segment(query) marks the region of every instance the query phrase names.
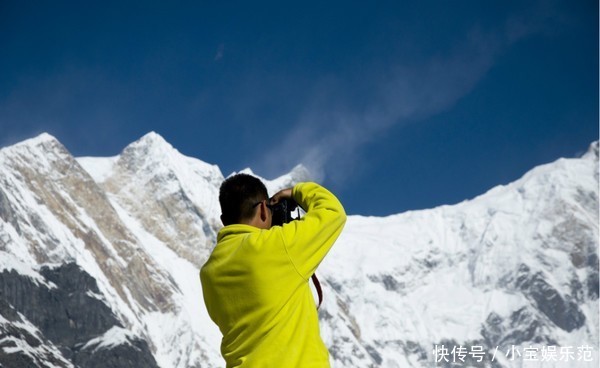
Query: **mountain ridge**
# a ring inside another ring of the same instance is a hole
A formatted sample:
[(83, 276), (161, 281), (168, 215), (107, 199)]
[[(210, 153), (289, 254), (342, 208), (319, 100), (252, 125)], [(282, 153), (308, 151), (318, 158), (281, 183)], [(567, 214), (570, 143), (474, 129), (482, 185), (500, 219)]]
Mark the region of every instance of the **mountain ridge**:
[[(218, 187), (224, 178), (218, 167), (181, 154), (154, 131), (127, 146), (118, 156), (106, 158), (74, 158), (57, 139), (47, 133), (0, 150), (0, 340), (0, 365), (22, 360), (35, 367), (51, 362), (56, 366), (93, 365), (116, 356), (128, 357), (113, 363), (120, 367), (136, 367), (136, 361), (163, 367), (220, 367), (219, 332), (204, 311), (197, 271), (212, 249), (219, 227)], [(418, 367), (436, 364), (432, 348), (442, 343), (485, 348), (487, 361), (473, 366), (515, 366), (507, 357), (490, 358), (494, 347), (587, 343), (594, 347), (592, 359), (598, 359), (598, 142), (594, 142), (582, 157), (559, 160), (533, 169), (515, 182), (493, 188), (479, 196), (461, 203), (382, 217), (349, 216), (346, 229), (318, 271), (327, 293), (320, 314), (323, 336), (330, 350), (334, 367)], [(70, 311), (66, 319), (57, 319), (56, 330), (36, 329), (43, 312), (20, 302), (36, 295), (40, 302), (53, 295), (58, 309)], [(288, 174), (266, 183), (270, 193), (310, 177), (301, 165)], [(73, 288), (82, 296), (77, 303), (60, 293), (69, 286), (52, 278), (88, 280)], [(78, 308), (98, 311), (89, 320), (74, 312)], [(86, 332), (76, 341), (59, 337), (73, 335), (76, 326)], [(91, 329), (90, 323), (98, 317), (108, 322), (98, 330)]]

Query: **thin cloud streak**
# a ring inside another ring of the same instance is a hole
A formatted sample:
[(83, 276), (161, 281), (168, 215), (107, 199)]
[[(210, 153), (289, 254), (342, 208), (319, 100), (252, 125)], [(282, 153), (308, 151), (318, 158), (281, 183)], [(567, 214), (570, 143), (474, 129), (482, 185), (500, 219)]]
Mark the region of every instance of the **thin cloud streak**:
[[(315, 99), (298, 120), (289, 134), (282, 142), (260, 160), (257, 166), (265, 172), (275, 174), (287, 171), (299, 162), (307, 167), (316, 180), (322, 181), (326, 179), (340, 186), (347, 178), (361, 169), (362, 163), (360, 150), (365, 148), (390, 128), (429, 118), (450, 109), (462, 98), (471, 92), (493, 66), (495, 59), (512, 44), (540, 29), (539, 25), (527, 25), (519, 18), (512, 18), (507, 22), (504, 31), (497, 34), (487, 34), (477, 29), (470, 32), (464, 43), (454, 48), (449, 55), (435, 58), (416, 66), (399, 63), (384, 72), (366, 73), (367, 82), (375, 85), (362, 100), (367, 102), (366, 106), (355, 107), (356, 98), (343, 100), (337, 99), (331, 95), (341, 95), (347, 87), (341, 82), (329, 82), (323, 92), (315, 92)], [(287, 150), (288, 154), (284, 157), (273, 153)]]
[(300, 162), (307, 166), (317, 180), (324, 180), (326, 171), (334, 181), (342, 181), (352, 171), (353, 163), (360, 155), (357, 151), (372, 142), (377, 135), (392, 127), (409, 121), (427, 118), (451, 107), (463, 96), (467, 94), (491, 67), (492, 54), (486, 50), (477, 50), (442, 60), (436, 60), (419, 67), (398, 66), (379, 77), (382, 81), (373, 93), (374, 99), (363, 111), (353, 110), (352, 101), (338, 104), (330, 109), (317, 102), (306, 111), (293, 130), (283, 142), (282, 147), (276, 147), (274, 152), (281, 152), (285, 146), (295, 151), (286, 157), (292, 158), (285, 161), (271, 153), (267, 155), (264, 164), (268, 172), (280, 172), (295, 164), (294, 159), (300, 157)]

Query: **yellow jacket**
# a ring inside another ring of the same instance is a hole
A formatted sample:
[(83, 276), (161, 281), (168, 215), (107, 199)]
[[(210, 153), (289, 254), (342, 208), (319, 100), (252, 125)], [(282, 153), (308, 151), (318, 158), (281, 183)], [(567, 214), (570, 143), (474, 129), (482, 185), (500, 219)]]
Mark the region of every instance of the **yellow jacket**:
[(266, 230), (243, 224), (225, 226), (218, 234), (216, 246), (200, 273), (205, 303), (210, 317), (218, 326), (223, 335), (221, 351), (228, 367), (316, 368), (329, 367), (329, 354), (320, 336), (316, 306), (308, 281), (341, 232), (346, 220), (344, 209), (336, 197), (326, 189), (314, 183), (299, 183), (292, 189), (293, 197), (307, 212), (302, 219)]

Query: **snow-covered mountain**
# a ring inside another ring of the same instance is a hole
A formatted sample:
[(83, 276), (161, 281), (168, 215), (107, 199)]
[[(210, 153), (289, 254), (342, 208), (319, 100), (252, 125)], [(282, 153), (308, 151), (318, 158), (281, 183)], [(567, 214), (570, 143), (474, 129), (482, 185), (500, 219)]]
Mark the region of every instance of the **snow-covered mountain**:
[[(534, 169), (512, 184), (496, 187), (481, 196), (459, 204), (381, 218), (350, 216), (343, 234), (318, 271), (326, 293), (320, 312), (322, 330), (334, 367), (420, 367), (443, 366), (516, 367), (597, 367), (599, 346), (598, 261), (598, 145), (596, 141), (582, 158), (560, 160)], [(219, 225), (218, 187), (224, 178), (218, 167), (181, 154), (156, 133), (150, 133), (125, 148), (119, 156), (107, 158), (75, 158), (53, 137), (46, 134), (0, 150), (0, 367), (221, 367), (220, 332), (207, 316), (197, 272), (212, 250)], [(270, 193), (310, 178), (301, 165), (288, 174), (266, 183)]]

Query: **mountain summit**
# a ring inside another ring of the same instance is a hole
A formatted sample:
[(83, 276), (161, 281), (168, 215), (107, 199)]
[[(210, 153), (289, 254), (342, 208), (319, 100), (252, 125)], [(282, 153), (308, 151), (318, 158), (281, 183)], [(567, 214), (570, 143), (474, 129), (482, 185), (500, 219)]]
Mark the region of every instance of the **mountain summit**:
[[(580, 158), (563, 159), (534, 168), (514, 183), (494, 188), (478, 197), (455, 205), (382, 217), (350, 216), (344, 232), (318, 271), (326, 293), (320, 312), (322, 331), (334, 367), (415, 367), (448, 366), (501, 367), (596, 367), (598, 362), (598, 233), (598, 141)], [(0, 150), (0, 365), (8, 367), (222, 367), (219, 349), (221, 335), (204, 310), (198, 272), (213, 247), (220, 228), (218, 190), (224, 177), (218, 167), (182, 154), (153, 131), (110, 158), (74, 158), (56, 138), (46, 134)], [(309, 178), (307, 170), (299, 165), (290, 173), (265, 183), (271, 193)]]

